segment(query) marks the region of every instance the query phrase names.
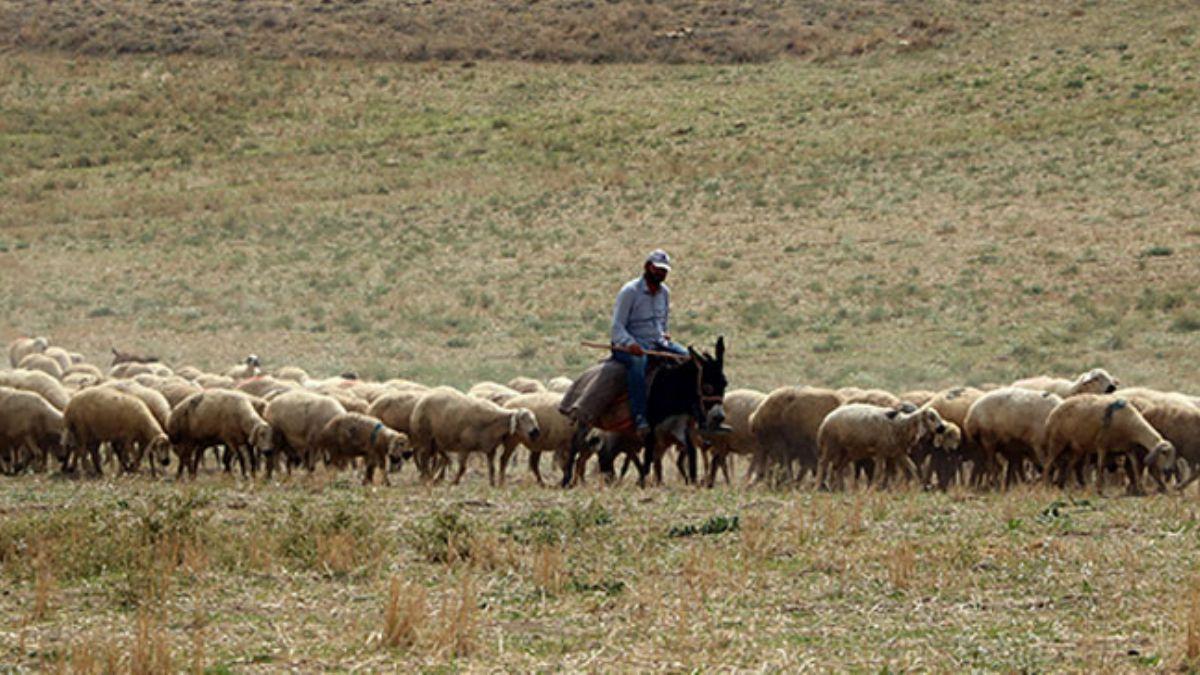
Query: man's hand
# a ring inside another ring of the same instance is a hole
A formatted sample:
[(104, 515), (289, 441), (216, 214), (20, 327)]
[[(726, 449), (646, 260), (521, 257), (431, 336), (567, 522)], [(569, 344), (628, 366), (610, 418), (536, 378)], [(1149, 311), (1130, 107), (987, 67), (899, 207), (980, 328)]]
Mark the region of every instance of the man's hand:
[(671, 334), (669, 333), (665, 333), (665, 331), (662, 335), (663, 340), (668, 343), (671, 342)]
[(627, 352), (634, 356), (644, 356), (645, 353), (642, 347), (637, 343), (633, 343), (628, 345), (626, 349)]

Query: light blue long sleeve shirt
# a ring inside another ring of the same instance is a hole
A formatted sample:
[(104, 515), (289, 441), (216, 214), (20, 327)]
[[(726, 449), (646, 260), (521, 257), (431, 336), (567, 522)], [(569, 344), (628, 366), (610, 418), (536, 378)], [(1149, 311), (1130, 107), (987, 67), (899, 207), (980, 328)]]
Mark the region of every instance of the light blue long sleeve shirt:
[(611, 340), (615, 345), (626, 346), (636, 343), (647, 350), (660, 347), (668, 341), (664, 336), (668, 331), (669, 299), (670, 289), (664, 284), (659, 287), (657, 293), (651, 294), (644, 277), (639, 277), (625, 284), (618, 293), (612, 319)]

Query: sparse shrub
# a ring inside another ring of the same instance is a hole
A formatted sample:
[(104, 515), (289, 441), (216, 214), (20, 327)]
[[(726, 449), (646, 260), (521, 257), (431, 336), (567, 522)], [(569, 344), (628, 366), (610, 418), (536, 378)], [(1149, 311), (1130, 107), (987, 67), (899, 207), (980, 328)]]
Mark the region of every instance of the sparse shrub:
[(469, 558), (472, 550), (473, 525), (454, 510), (445, 510), (420, 520), (413, 525), (411, 532), (412, 545), (425, 560), (435, 563), (452, 563)]

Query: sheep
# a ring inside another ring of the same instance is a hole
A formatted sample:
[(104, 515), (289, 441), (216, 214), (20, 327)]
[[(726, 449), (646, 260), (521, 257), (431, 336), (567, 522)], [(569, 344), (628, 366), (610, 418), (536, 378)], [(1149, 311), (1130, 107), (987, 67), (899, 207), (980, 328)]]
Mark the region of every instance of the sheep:
[(178, 369), (175, 373), (179, 376), (190, 381), (194, 381), (199, 377), (205, 373), (195, 366), (187, 365)]
[(770, 392), (749, 419), (751, 432), (757, 441), (759, 456), (755, 458), (754, 465), (761, 468), (760, 479), (773, 466), (781, 467), (785, 480), (792, 480), (792, 463), (799, 463), (800, 471), (795, 480), (801, 479), (806, 471), (816, 471), (818, 457), (817, 432), (824, 417), (842, 404), (842, 397), (835, 391), (811, 387), (783, 387)]
[(59, 365), (64, 374), (74, 365), (71, 354), (66, 350), (60, 347), (50, 346), (43, 353), (44, 356), (54, 359)]
[(185, 399), (172, 410), (166, 429), (179, 457), (177, 477), (181, 477), (186, 469), (194, 480), (205, 448), (221, 444), (227, 448), (227, 468), (232, 456), (237, 458), (243, 477), (255, 471), (257, 456), (271, 458), (275, 449), (275, 435), (273, 429), (254, 408), (251, 397), (237, 391), (221, 390), (204, 390)]
[(69, 366), (63, 370), (63, 378), (69, 375), (78, 374), (87, 375), (93, 378), (97, 381), (103, 381), (105, 378), (104, 372), (94, 365), (86, 363), (76, 363)]
[[(970, 461), (972, 465), (971, 481), (976, 484), (983, 479), (987, 465), (976, 444), (968, 437), (964, 437), (962, 443), (952, 452), (946, 452), (944, 448), (936, 448), (927, 444), (921, 448), (929, 453), (920, 452), (914, 458), (920, 466), (929, 455), (932, 459), (926, 477), (932, 472), (938, 473), (938, 486), (944, 489), (955, 477), (961, 473), (964, 462)], [(961, 431), (966, 425), (966, 417), (970, 407), (984, 392), (974, 387), (954, 387), (937, 392), (928, 403), (946, 421), (953, 422)]]
[(43, 466), (48, 450), (65, 465), (61, 442), (64, 429), (62, 412), (36, 393), (4, 387), (0, 387), (0, 464), (10, 473), (20, 473), (31, 459)]
[(855, 387), (844, 387), (836, 391), (841, 396), (843, 404), (866, 404), (892, 408), (897, 407), (902, 403), (899, 398), (889, 392), (879, 389), (862, 389)]
[(267, 375), (263, 375), (245, 379), (237, 383), (235, 389), (256, 397), (263, 398), (275, 392), (283, 392), (295, 389), (300, 385), (287, 380), (279, 380)]
[(276, 370), (275, 377), (279, 380), (285, 380), (294, 382), (299, 384), (303, 384), (309, 380), (309, 374), (304, 370), (295, 366), (286, 366)]
[(522, 376), (518, 376), (511, 379), (507, 384), (509, 388), (523, 394), (527, 394), (538, 393), (547, 391), (546, 387), (538, 380)]
[(998, 478), (997, 455), (1002, 456), (1007, 464), (1004, 486), (1008, 487), (1020, 479), (1022, 469), (1026, 461), (1037, 464), (1039, 460), (1037, 452), (1048, 416), (1064, 400), (1054, 393), (1016, 387), (1008, 387), (985, 393), (972, 403), (966, 417), (964, 431), (973, 446), (979, 449), (983, 466), (993, 479)]
[(80, 372), (65, 374), (61, 382), (62, 386), (70, 392), (76, 392), (85, 388), (98, 385), (103, 382), (103, 378), (99, 379), (92, 375)]
[(473, 385), (468, 391), (466, 395), (490, 401), (498, 405), (502, 405), (507, 401), (517, 396), (521, 393), (505, 385), (489, 381), (484, 381)]
[(713, 487), (718, 468), (724, 471), (726, 483), (730, 482), (727, 458), (730, 454), (748, 455), (752, 458), (759, 456), (758, 442), (750, 427), (750, 417), (767, 398), (765, 393), (748, 389), (736, 389), (725, 393), (724, 400), (725, 424), (732, 428), (730, 432), (717, 434), (701, 434), (711, 452), (706, 480), (707, 487)]
[(572, 440), (577, 431), (575, 424), (559, 411), (558, 407), (562, 400), (562, 394), (544, 391), (519, 395), (505, 402), (502, 407), (511, 410), (527, 409), (533, 413), (539, 432), (536, 439), (529, 439), (528, 443), (514, 436), (506, 438), (499, 464), (499, 484), (504, 485), (507, 466), (518, 445), (525, 445), (529, 453), (529, 467), (539, 485), (544, 485), (540, 470), (540, 459), (543, 452), (549, 452), (561, 468), (568, 457)]
[[(139, 398), (109, 387), (94, 387), (82, 391), (73, 397), (63, 413), (65, 430), (62, 439), (64, 450), (74, 457), (90, 454), (94, 475), (102, 475), (103, 471), (99, 453), (99, 444), (107, 442), (113, 445), (123, 471), (134, 471), (144, 455), (148, 453), (153, 475), (157, 475), (155, 460), (165, 465), (170, 461), (170, 440), (151, 412)], [(125, 455), (126, 446), (132, 446), (136, 453), (131, 462)]]
[(909, 453), (924, 439), (945, 433), (946, 427), (941, 417), (933, 408), (926, 406), (907, 412), (896, 409), (866, 404), (848, 404), (835, 409), (822, 421), (817, 434), (820, 457), (817, 473), (819, 486), (833, 488), (835, 476), (839, 490), (845, 468), (849, 463), (868, 458), (874, 460), (876, 467), (875, 475), (883, 475), (886, 484), (887, 472), (882, 470), (882, 461), (897, 460), (914, 479), (920, 475)]
[(562, 376), (558, 376), (550, 379), (546, 384), (546, 389), (549, 391), (559, 393), (565, 393), (570, 388), (573, 383), (573, 379)]
[(22, 359), (29, 354), (42, 353), (50, 346), (49, 340), (45, 337), (27, 338), (19, 338), (10, 343), (9, 348), (9, 358), (11, 367), (16, 368)]
[(0, 385), (33, 392), (40, 395), (56, 408), (64, 411), (70, 399), (70, 395), (60, 382), (44, 372), (38, 371), (16, 370), (14, 371), (0, 372)]
[(327, 464), (341, 467), (349, 457), (365, 457), (364, 485), (372, 484), (376, 467), (381, 471), (384, 485), (390, 485), (387, 471), (389, 459), (397, 463), (408, 453), (408, 442), (404, 435), (391, 429), (374, 417), (358, 413), (347, 413), (333, 417), (315, 436), (312, 442), (314, 451), (324, 457)]
[(112, 388), (137, 397), (144, 403), (154, 416), (159, 425), (165, 429), (171, 412), (171, 407), (164, 395), (153, 389), (130, 380), (117, 380), (108, 382), (99, 386)]
[(400, 378), (395, 378), (382, 383), (387, 387), (389, 391), (402, 391), (417, 390), (426, 391), (430, 389), (427, 385), (417, 382)]
[(1104, 394), (1111, 393), (1119, 388), (1120, 382), (1103, 369), (1097, 368), (1081, 374), (1073, 381), (1057, 378), (1042, 376), (1023, 379), (1014, 382), (1010, 386), (1041, 391), (1049, 391), (1065, 399), (1078, 394)]
[(137, 376), (134, 381), (157, 391), (165, 397), (172, 409), (189, 396), (204, 391), (202, 388), (183, 378), (178, 376), (163, 378), (151, 375)]
[(230, 377), (208, 373), (202, 373), (192, 381), (204, 389), (232, 389), (236, 386), (236, 381)]
[(1140, 477), (1145, 453), (1145, 464), (1161, 471), (1173, 468), (1177, 451), (1170, 442), (1165, 440), (1127, 400), (1114, 395), (1079, 394), (1067, 398), (1052, 411), (1046, 420), (1043, 439), (1039, 449), (1044, 479), (1049, 485), (1055, 468), (1060, 469), (1057, 483), (1061, 487), (1072, 472), (1079, 478), (1085, 460), (1096, 457), (1096, 491), (1100, 493), (1109, 455), (1125, 454), (1126, 458), (1125, 468), (1129, 479), (1130, 494), (1143, 494)]
[(413, 409), (426, 392), (422, 390), (408, 390), (406, 391), (394, 391), (378, 398), (369, 406), (366, 414), (376, 418), (395, 431), (411, 435), (411, 428), (410, 423)]
[(131, 352), (124, 352), (112, 347), (111, 351), (113, 355), (113, 359), (111, 365), (115, 366), (122, 363), (155, 363), (160, 360), (157, 356)]
[(63, 374), (63, 370), (58, 361), (42, 353), (38, 353), (25, 356), (18, 365), (18, 369), (44, 372), (57, 380), (61, 381)]
[(246, 357), (243, 363), (228, 369), (223, 375), (236, 381), (245, 379), (255, 377), (262, 373), (260, 358), (256, 354), (251, 354)]
[(1143, 387), (1120, 388), (1114, 394), (1129, 401), (1142, 411), (1154, 405), (1163, 404), (1189, 405), (1193, 404), (1189, 397), (1181, 393), (1161, 391)]
[(1153, 404), (1139, 410), (1148, 423), (1176, 448), (1177, 458), (1186, 459), (1189, 476), (1180, 480), (1178, 489), (1183, 490), (1200, 477), (1200, 408), (1186, 401), (1164, 401)]
[(540, 434), (534, 413), (524, 408), (508, 409), (486, 400), (465, 395), (453, 389), (440, 387), (431, 391), (417, 403), (412, 416), (413, 435), (411, 439), (421, 472), (427, 479), (431, 477), (435, 461), (457, 452), (460, 467), (453, 481), (457, 485), (465, 472), (467, 457), (472, 452), (480, 452), (488, 458), (489, 484), (495, 485), (495, 453), (498, 446), (512, 440), (530, 444), (536, 442)]
[(281, 455), (287, 454), (289, 474), (292, 463), (302, 464), (310, 471), (314, 470), (317, 456), (312, 447), (312, 439), (331, 419), (348, 411), (335, 399), (325, 395), (304, 390), (295, 390), (281, 394), (270, 401), (266, 406), (262, 416), (274, 431), (274, 450), (267, 464), (267, 476), (271, 476)]
[(122, 362), (112, 366), (109, 371), (108, 376), (115, 379), (131, 379), (139, 375), (148, 374), (162, 376), (172, 374), (167, 367), (157, 363), (127, 362)]
[(907, 402), (919, 407), (927, 403), (937, 396), (937, 392), (926, 390), (912, 390), (900, 394), (898, 398), (903, 402)]

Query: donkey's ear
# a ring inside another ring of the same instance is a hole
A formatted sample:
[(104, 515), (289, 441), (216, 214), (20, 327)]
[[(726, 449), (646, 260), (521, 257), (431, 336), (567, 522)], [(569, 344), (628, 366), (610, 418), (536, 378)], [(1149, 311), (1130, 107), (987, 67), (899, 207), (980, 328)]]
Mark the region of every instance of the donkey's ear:
[(692, 360), (697, 362), (701, 361), (701, 356), (697, 353), (693, 347), (689, 346), (688, 348), (688, 352)]
[(716, 345), (716, 359), (718, 363), (722, 363), (724, 355), (725, 349), (724, 337), (719, 335)]

